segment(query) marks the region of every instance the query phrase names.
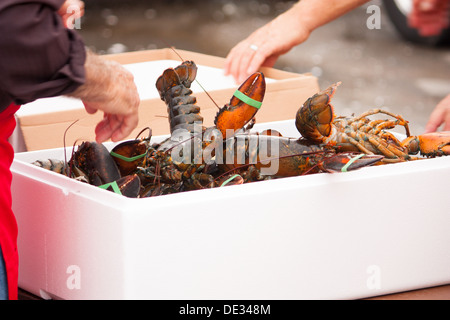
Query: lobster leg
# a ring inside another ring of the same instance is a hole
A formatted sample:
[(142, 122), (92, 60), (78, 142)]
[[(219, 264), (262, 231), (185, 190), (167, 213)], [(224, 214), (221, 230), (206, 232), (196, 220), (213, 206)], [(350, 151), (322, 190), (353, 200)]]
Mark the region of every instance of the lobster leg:
[(396, 125), (400, 125), (405, 127), (407, 137), (408, 136), (410, 136), (408, 121), (404, 120), (401, 116), (397, 115), (385, 110), (379, 109), (372, 109), (362, 114), (358, 117), (352, 120), (354, 121), (351, 122), (359, 121), (372, 115), (381, 114), (385, 114), (397, 119), (394, 126)]
[(371, 132), (379, 125), (385, 122), (385, 120), (374, 120), (372, 121), (368, 122), (362, 121), (359, 122), (361, 123), (355, 123), (352, 125), (355, 129), (355, 131), (370, 132)]
[(403, 125), (397, 120), (387, 120), (389, 121), (384, 121), (376, 126), (376, 128), (375, 126), (371, 132), (371, 133), (377, 135), (384, 130), (387, 130), (395, 128), (398, 124)]
[(390, 144), (387, 140), (380, 136), (368, 133), (358, 132), (348, 132), (347, 135), (347, 141), (353, 145), (361, 152), (363, 152), (369, 155), (380, 154), (384, 156), (388, 159), (392, 159), (396, 161), (403, 161), (410, 158), (406, 148), (400, 146), (400, 144)]
[(369, 141), (380, 153), (384, 155), (388, 158), (391, 159), (398, 159), (405, 160), (409, 158), (409, 155), (403, 150), (401, 150), (394, 145), (390, 145), (383, 139), (378, 136), (374, 135), (373, 136), (369, 136)]
[(350, 132), (345, 135), (345, 140), (352, 145), (358, 150), (363, 153), (371, 155), (373, 154), (375, 154), (363, 145), (365, 144), (359, 143), (360, 139), (357, 135), (357, 132), (353, 131), (354, 132)]
[(258, 111), (264, 98), (266, 87), (265, 78), (263, 74), (258, 72), (249, 77), (239, 88), (235, 95), (231, 98), (230, 103), (222, 108), (217, 114), (214, 122), (217, 128), (221, 133), (224, 138), (227, 138), (227, 130), (232, 130), (233, 134), (237, 131), (243, 128), (246, 124), (252, 120)]
[(384, 132), (380, 133), (380, 137), (388, 142), (395, 144), (393, 145), (401, 146), (402, 144), (402, 142), (397, 139), (391, 132), (385, 131), (387, 132)]

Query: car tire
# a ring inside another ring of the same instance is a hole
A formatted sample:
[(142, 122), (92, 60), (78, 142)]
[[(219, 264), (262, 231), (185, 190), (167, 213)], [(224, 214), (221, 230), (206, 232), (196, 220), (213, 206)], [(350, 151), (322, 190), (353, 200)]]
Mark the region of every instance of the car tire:
[(403, 5), (404, 1), (408, 1), (412, 2), (412, 0), (383, 0), (384, 9), (385, 8), (390, 19), (394, 26), (403, 38), (409, 41), (420, 44), (427, 45), (436, 46), (450, 44), (450, 28), (445, 29), (439, 36), (425, 37), (421, 36), (416, 29), (409, 27), (407, 17), (409, 12), (408, 12), (411, 8), (407, 5)]

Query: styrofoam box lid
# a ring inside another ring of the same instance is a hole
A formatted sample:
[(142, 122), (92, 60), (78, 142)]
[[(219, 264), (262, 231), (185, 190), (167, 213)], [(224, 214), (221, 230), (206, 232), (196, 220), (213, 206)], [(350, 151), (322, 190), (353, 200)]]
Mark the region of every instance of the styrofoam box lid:
[[(446, 157), (371, 167), (345, 173), (308, 175), (213, 189), (187, 192), (144, 199), (129, 199), (30, 165), (33, 160), (64, 157), (61, 149), (16, 154), (12, 170), (18, 185), (13, 186), (13, 197), (22, 234), (19, 238), (26, 242), (21, 259), (29, 263), (22, 268), (22, 284), (39, 292), (39, 287), (63, 298), (225, 299), (339, 299), (366, 297), (450, 283), (450, 256), (448, 248), (450, 241), (450, 203), (447, 198), (450, 187), (450, 157)], [(65, 269), (72, 264), (79, 265), (88, 281), (84, 281), (80, 290), (67, 290)], [(295, 136), (295, 126), (293, 120), (256, 125), (255, 130), (273, 128), (288, 136)], [(45, 258), (35, 266), (29, 265), (38, 253), (37, 247), (45, 244)], [(38, 207), (55, 206), (47, 212), (32, 212), (36, 204), (28, 201), (45, 202)], [(76, 208), (90, 212), (61, 212), (62, 208), (69, 211)], [(28, 190), (31, 181), (36, 189)], [(37, 268), (46, 275), (35, 274)]]
[[(133, 74), (135, 81), (141, 100), (160, 99), (159, 94), (155, 86), (156, 80), (166, 69), (175, 67), (180, 65), (180, 61), (172, 60), (159, 60), (122, 65)], [(64, 96), (59, 97), (39, 99), (23, 106), (17, 113), (18, 116), (26, 116), (78, 109), (83, 109), (84, 106), (81, 100)], [(225, 76), (223, 69), (216, 68), (197, 64), (198, 70), (196, 81), (192, 84), (191, 90), (195, 93), (203, 91), (202, 87), (209, 92), (216, 90), (227, 89), (236, 87), (236, 82), (232, 76)], [(275, 81), (269, 78), (265, 78), (267, 83)], [(216, 81), (211, 81), (212, 78)]]

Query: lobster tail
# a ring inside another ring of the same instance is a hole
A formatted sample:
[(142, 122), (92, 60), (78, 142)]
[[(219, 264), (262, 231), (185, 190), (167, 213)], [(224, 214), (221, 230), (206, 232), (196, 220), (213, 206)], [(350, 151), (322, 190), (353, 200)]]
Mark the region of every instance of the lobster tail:
[(179, 129), (183, 129), (194, 133), (194, 128), (197, 123), (203, 124), (203, 118), (200, 114), (200, 108), (194, 104), (197, 102), (195, 97), (191, 96), (192, 92), (189, 88), (191, 84), (195, 79), (197, 72), (197, 68), (194, 62), (188, 61), (174, 69), (169, 69), (165, 70), (162, 76), (157, 79), (156, 86), (161, 98), (166, 104), (168, 108), (169, 121), (170, 125), (171, 133)]
[(334, 112), (333, 107), (330, 103), (331, 99), (340, 83), (340, 82), (331, 86), (327, 89), (321, 92), (316, 94), (307, 100), (299, 110), (296, 116), (296, 127), (303, 137), (317, 143), (322, 143), (325, 139), (331, 135), (333, 126), (334, 116)]
[(190, 88), (192, 82), (196, 79), (197, 73), (197, 68), (196, 64), (192, 61), (184, 61), (182, 64), (175, 68), (175, 70), (178, 75), (181, 82), (185, 87)]

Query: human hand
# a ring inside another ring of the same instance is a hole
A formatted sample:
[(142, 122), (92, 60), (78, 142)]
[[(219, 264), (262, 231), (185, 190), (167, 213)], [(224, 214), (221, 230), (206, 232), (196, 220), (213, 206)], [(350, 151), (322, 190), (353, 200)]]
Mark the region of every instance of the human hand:
[(119, 141), (127, 137), (136, 127), (138, 123), (138, 109), (140, 101), (133, 75), (116, 62), (108, 61), (107, 65), (110, 69), (111, 78), (106, 97), (101, 101), (93, 101), (83, 100), (87, 113), (93, 114), (98, 110), (104, 111), (104, 118), (97, 126), (95, 131), (97, 143), (103, 142), (111, 138), (112, 141)]
[(444, 123), (443, 131), (450, 131), (450, 95), (449, 95), (439, 103), (431, 114), (428, 122), (426, 126), (425, 133), (433, 132), (437, 130)]
[(88, 113), (93, 114), (99, 111), (104, 111), (104, 118), (96, 127), (95, 131), (96, 135), (96, 141), (101, 143), (109, 139), (116, 142), (124, 139), (135, 129), (138, 123), (138, 109), (140, 102), (139, 95), (135, 84), (133, 75), (117, 62), (106, 60), (88, 51), (85, 67), (86, 73), (86, 82), (74, 92), (70, 95), (83, 101), (85, 108)]
[(412, 28), (416, 28), (421, 36), (435, 36), (440, 34), (442, 30), (448, 27), (450, 18), (449, 14), (450, 0), (413, 0), (413, 10), (408, 18), (409, 24)]
[(227, 57), (225, 64), (225, 74), (233, 76), (237, 83), (241, 83), (261, 67), (273, 67), (280, 56), (288, 52), (295, 46), (307, 40), (311, 32), (301, 25), (297, 16), (291, 14), (287, 12), (268, 24), (257, 30), (246, 39), (242, 41), (232, 49)]
[(59, 10), (58, 13), (61, 17), (63, 20), (64, 25), (66, 28), (73, 29), (75, 25), (75, 21), (80, 18), (84, 16), (84, 12), (85, 6), (84, 2), (80, 0), (66, 0), (62, 6)]

